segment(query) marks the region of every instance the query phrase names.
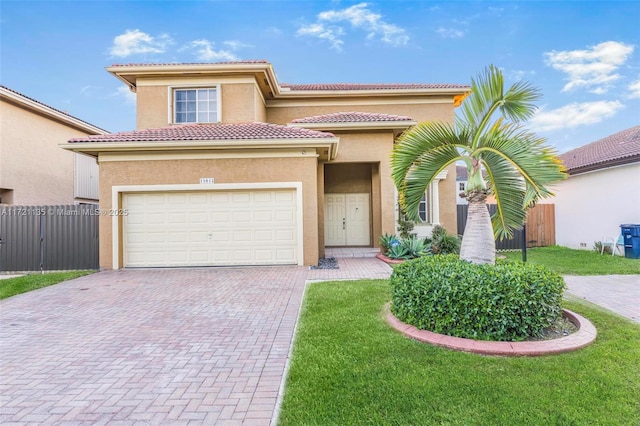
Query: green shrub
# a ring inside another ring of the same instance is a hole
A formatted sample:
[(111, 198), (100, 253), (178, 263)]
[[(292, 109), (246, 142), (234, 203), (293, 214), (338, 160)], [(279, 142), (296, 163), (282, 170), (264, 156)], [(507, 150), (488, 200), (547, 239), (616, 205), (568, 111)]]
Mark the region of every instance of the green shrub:
[(561, 313), (560, 305), (565, 284), (562, 277), (539, 265), (515, 263), (500, 260), (494, 265), (475, 265), (461, 260), (455, 255), (421, 257), (397, 266), (391, 275), (392, 305), (391, 310), (397, 318), (420, 329), (453, 336), (484, 340), (516, 341), (540, 334), (543, 329), (558, 319)]
[(431, 252), (434, 254), (459, 254), (461, 243), (460, 238), (456, 235), (448, 234), (445, 228), (439, 225), (435, 225), (432, 230), (432, 235), (430, 240), (431, 244)]
[(406, 239), (416, 235), (416, 234), (412, 232), (415, 226), (415, 223), (409, 219), (402, 209), (401, 209), (399, 213), (398, 222), (398, 231), (402, 239)]

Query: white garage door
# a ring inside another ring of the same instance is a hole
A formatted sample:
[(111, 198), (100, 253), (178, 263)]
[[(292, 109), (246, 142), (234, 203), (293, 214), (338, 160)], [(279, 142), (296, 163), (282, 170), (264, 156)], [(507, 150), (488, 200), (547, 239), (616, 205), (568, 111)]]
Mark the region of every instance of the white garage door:
[(123, 195), (123, 206), (129, 213), (123, 219), (124, 267), (198, 266), (251, 265), (297, 264), (296, 193), (291, 188), (282, 190), (209, 191), (154, 193), (131, 193)]

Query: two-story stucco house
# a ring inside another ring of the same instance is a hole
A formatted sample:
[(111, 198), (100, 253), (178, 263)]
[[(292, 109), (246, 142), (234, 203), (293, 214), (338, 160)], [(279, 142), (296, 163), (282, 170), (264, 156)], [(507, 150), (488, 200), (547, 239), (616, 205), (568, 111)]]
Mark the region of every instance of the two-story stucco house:
[(98, 167), (96, 159), (86, 155), (64, 151), (59, 148), (59, 144), (74, 138), (107, 133), (106, 131), (57, 109), (42, 103), (4, 86), (0, 86), (0, 205), (55, 205), (81, 203), (96, 203), (98, 199)]
[[(397, 193), (390, 176), (390, 153), (399, 134), (421, 120), (454, 120), (454, 109), (469, 91), (468, 85), (440, 84), (279, 84), (271, 64), (264, 61), (244, 61), (228, 63), (115, 65), (106, 69), (137, 94), (137, 131), (72, 139), (64, 148), (98, 157), (100, 168), (100, 198), (104, 215), (100, 222), (101, 268), (228, 265), (316, 264), (328, 246), (377, 246), (379, 235), (396, 231)], [(455, 168), (452, 164), (426, 192), (421, 214), (424, 221), (417, 229), (425, 233), (437, 222), (454, 231), (456, 226)]]

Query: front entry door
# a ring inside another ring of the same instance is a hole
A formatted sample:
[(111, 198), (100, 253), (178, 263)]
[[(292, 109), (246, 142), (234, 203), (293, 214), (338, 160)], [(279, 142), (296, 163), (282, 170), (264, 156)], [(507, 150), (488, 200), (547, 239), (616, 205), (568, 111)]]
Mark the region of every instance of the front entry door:
[(325, 194), (325, 246), (370, 246), (369, 197), (369, 193), (340, 193), (338, 194)]

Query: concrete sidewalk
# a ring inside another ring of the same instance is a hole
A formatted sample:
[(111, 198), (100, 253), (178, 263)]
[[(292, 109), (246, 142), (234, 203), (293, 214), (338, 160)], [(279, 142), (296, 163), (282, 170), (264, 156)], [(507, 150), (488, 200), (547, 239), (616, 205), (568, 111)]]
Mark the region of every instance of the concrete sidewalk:
[(577, 297), (598, 305), (634, 321), (640, 324), (640, 275), (607, 275), (603, 276), (564, 276), (568, 292)]

